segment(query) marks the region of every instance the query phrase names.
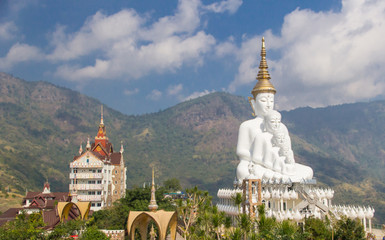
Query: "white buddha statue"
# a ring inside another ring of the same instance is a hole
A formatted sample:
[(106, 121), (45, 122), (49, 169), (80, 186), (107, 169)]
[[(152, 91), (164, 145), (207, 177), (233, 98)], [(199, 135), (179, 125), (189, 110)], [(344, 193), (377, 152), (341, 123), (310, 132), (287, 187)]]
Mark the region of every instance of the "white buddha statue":
[(262, 40), (261, 60), (257, 77), (258, 81), (252, 91), (253, 98), (248, 99), (254, 111), (255, 118), (244, 122), (240, 125), (238, 137), (237, 152), (240, 161), (237, 167), (237, 178), (239, 183), (246, 178), (268, 179), (273, 178), (279, 179), (282, 178), (289, 179), (293, 182), (298, 182), (304, 179), (310, 179), (314, 176), (311, 168), (300, 164), (295, 163), (293, 153), (291, 149), (291, 140), (287, 129), (285, 125), (281, 123), (281, 115), (276, 111), (272, 111), (274, 107), (274, 96), (276, 91), (270, 80), (270, 76), (267, 70), (266, 53), (264, 39)]

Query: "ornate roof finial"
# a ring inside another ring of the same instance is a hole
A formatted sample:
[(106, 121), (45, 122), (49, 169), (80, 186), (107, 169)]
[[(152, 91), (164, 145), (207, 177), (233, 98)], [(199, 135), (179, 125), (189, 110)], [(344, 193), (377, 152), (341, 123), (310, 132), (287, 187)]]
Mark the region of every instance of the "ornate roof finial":
[(259, 67), (259, 71), (257, 77), (258, 81), (251, 92), (254, 98), (260, 93), (266, 92), (275, 94), (276, 90), (269, 80), (271, 79), (270, 75), (268, 71), (268, 67), (266, 59), (266, 56), (265, 41), (263, 36), (262, 38), (261, 59)]
[(103, 116), (103, 105), (101, 105), (101, 120), (100, 125), (104, 125)]
[(156, 202), (155, 194), (155, 190), (154, 175), (154, 166), (152, 169), (152, 179), (151, 194), (151, 198), (149, 206), (149, 210), (152, 211), (156, 211), (158, 208), (158, 206)]
[(88, 136), (87, 141), (86, 150), (89, 151), (91, 150), (91, 146), (90, 143), (89, 138)]
[(79, 155), (81, 155), (83, 151), (82, 144), (81, 142), (79, 150)]
[(121, 141), (121, 146), (120, 153), (122, 154), (124, 152), (123, 141)]

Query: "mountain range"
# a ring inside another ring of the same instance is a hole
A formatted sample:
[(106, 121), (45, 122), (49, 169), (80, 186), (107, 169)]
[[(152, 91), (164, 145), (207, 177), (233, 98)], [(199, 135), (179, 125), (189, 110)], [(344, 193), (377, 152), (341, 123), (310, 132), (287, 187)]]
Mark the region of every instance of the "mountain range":
[[(165, 110), (154, 113), (139, 115), (125, 115), (104, 105), (104, 121), (109, 139), (114, 145), (115, 149), (119, 149), (121, 141), (125, 149), (124, 157), (127, 168), (127, 183), (129, 187), (138, 186), (150, 181), (151, 172), (150, 165), (156, 168), (157, 181), (161, 184), (164, 180), (175, 177), (179, 179), (184, 187), (197, 185), (215, 195), (218, 188), (232, 186), (238, 161), (235, 152), (239, 125), (243, 121), (251, 118), (251, 108), (245, 98), (222, 92), (218, 92), (181, 103)], [(81, 143), (84, 149), (88, 136), (92, 140), (97, 132), (100, 119), (100, 110), (101, 102), (72, 90), (56, 86), (46, 82), (29, 82), (0, 72), (0, 196), (1, 202), (9, 203), (23, 196), (26, 190), (41, 190), (45, 181), (49, 180), (52, 191), (68, 191), (69, 164), (78, 151)], [(385, 101), (347, 104), (322, 108), (300, 108), (290, 111), (282, 111), (282, 121), (289, 129), (296, 161), (312, 167), (320, 187), (332, 187), (335, 191), (334, 203), (372, 205), (376, 210), (375, 216), (377, 222), (385, 222), (385, 177), (383, 173), (385, 169)], [(0, 205), (0, 212), (7, 206)]]

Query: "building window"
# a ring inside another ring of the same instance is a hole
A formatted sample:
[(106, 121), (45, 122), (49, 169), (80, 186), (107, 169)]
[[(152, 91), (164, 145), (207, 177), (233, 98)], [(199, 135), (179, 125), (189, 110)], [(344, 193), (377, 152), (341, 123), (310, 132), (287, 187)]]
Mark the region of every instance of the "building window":
[(89, 159), (86, 159), (86, 162), (89, 163)]
[(103, 171), (100, 169), (99, 168), (97, 172), (100, 173)]
[(97, 191), (97, 195), (101, 195), (101, 191)]
[(105, 168), (104, 173), (107, 173), (107, 170)]
[(94, 207), (95, 207), (95, 203), (91, 203), (91, 206)]
[(115, 184), (117, 184), (117, 181), (115, 181)]
[(98, 179), (97, 184), (101, 184), (102, 182), (103, 181), (99, 180)]
[(100, 207), (101, 207), (101, 203), (97, 203), (97, 206)]
[(115, 170), (115, 174), (117, 174), (117, 170)]
[(117, 194), (117, 191), (115, 191), (115, 194)]

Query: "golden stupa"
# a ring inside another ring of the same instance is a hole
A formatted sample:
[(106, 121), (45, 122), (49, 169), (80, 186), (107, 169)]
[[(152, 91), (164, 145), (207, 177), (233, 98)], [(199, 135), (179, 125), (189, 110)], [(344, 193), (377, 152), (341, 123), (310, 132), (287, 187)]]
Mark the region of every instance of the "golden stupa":
[(263, 37), (262, 40), (261, 59), (259, 67), (259, 71), (256, 79), (258, 80), (258, 81), (254, 87), (251, 92), (254, 98), (254, 100), (258, 93), (271, 93), (275, 94), (276, 90), (270, 81), (271, 78), (269, 73), (267, 69), (268, 69), (268, 66), (266, 60), (266, 56), (265, 41)]

